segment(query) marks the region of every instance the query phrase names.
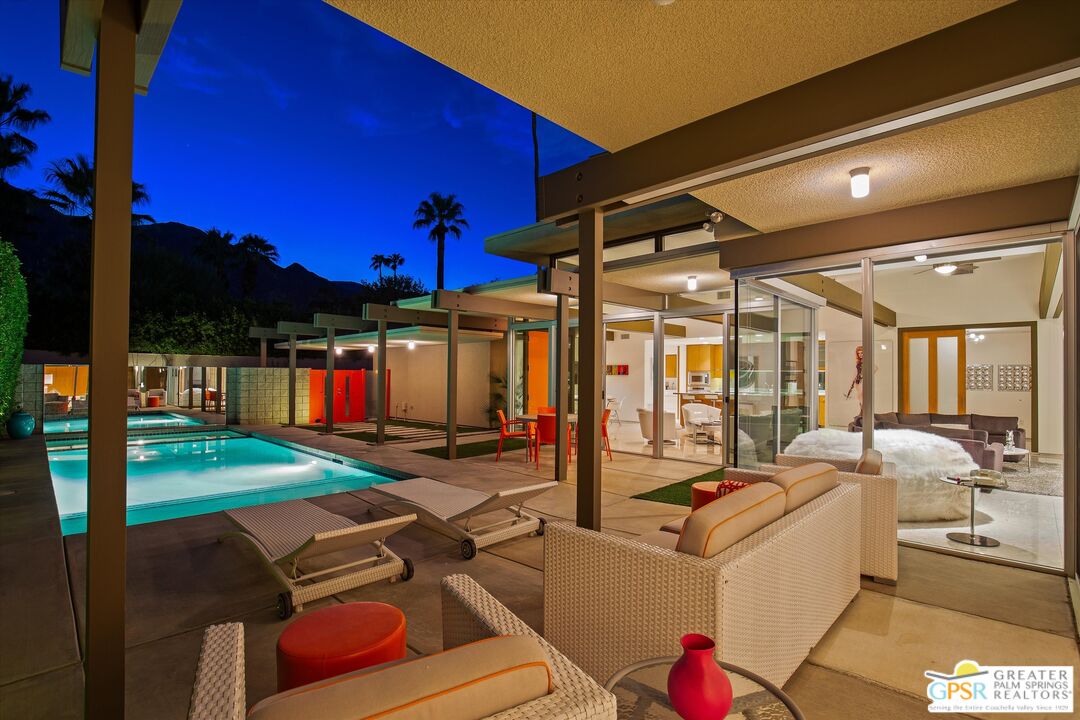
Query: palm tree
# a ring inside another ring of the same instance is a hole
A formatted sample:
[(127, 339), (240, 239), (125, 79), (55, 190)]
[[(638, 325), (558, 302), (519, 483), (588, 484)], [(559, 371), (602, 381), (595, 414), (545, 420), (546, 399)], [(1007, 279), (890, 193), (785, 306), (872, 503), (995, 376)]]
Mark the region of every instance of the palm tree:
[(372, 270), (377, 270), (381, 282), (382, 278), (382, 271), (383, 267), (389, 266), (389, 260), (388, 256), (381, 254), (375, 254), (371, 256), (371, 261), (369, 267)]
[(414, 229), (430, 228), (428, 238), (437, 243), (437, 289), (444, 289), (445, 240), (448, 234), (457, 239), (461, 238), (461, 229), (469, 229), (469, 223), (463, 216), (464, 208), (453, 193), (447, 196), (434, 192), (420, 203), (415, 213)]
[(395, 278), (397, 277), (397, 270), (405, 264), (405, 259), (400, 253), (394, 253), (387, 257), (386, 262), (387, 266), (391, 269)]
[[(43, 197), (56, 209), (69, 215), (86, 217), (92, 219), (94, 203), (94, 169), (86, 156), (80, 153), (73, 158), (68, 158), (51, 163), (45, 178), (56, 187), (43, 193)], [(137, 182), (132, 182), (132, 207), (149, 204), (150, 198), (144, 185)], [(132, 212), (132, 225), (138, 225), (153, 222), (153, 218), (149, 215)]]
[(228, 270), (236, 249), (233, 245), (234, 234), (230, 232), (223, 232), (215, 227), (210, 229), (199, 241), (195, 249), (195, 254), (212, 267), (215, 272), (219, 284), (224, 291), (228, 292)]
[(277, 262), (279, 255), (277, 248), (263, 237), (253, 234), (244, 234), (233, 247), (239, 252), (243, 268), (242, 293), (245, 299), (249, 298), (255, 290), (259, 264), (266, 261)]
[(10, 75), (0, 77), (0, 181), (8, 170), (29, 165), (29, 156), (38, 148), (35, 143), (22, 134), (51, 119), (48, 113), (42, 110), (34, 110), (24, 107), (25, 102), (32, 93), (30, 86), (24, 83), (15, 83)]

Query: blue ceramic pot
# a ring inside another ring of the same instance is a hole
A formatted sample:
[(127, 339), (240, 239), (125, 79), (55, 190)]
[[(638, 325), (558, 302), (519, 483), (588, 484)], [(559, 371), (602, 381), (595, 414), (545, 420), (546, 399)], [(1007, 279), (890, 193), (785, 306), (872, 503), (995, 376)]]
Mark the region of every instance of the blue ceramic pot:
[(36, 422), (34, 417), (25, 411), (19, 411), (12, 414), (7, 422), (7, 432), (10, 437), (16, 439), (24, 439), (30, 437), (34, 430)]

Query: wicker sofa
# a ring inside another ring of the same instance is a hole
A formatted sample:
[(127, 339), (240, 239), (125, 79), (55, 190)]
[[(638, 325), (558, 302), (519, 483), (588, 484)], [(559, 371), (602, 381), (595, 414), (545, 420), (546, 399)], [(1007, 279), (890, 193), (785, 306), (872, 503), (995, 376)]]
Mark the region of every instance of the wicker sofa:
[(592, 531), (563, 522), (548, 523), (545, 540), (545, 636), (575, 663), (602, 683), (618, 670), (646, 658), (679, 654), (679, 637), (688, 632), (704, 633), (716, 640), (718, 657), (749, 669), (782, 686), (859, 591), (860, 486), (843, 482), (711, 557), (700, 557), (639, 540)]
[(861, 573), (885, 584), (894, 584), (898, 578), (898, 545), (897, 541), (898, 509), (896, 467), (890, 463), (884, 463), (880, 473), (856, 473), (857, 460), (826, 459), (780, 454), (775, 457), (775, 465), (763, 465), (758, 470), (769, 475), (789, 467), (796, 467), (815, 462), (828, 462), (840, 471), (840, 481), (857, 484), (861, 487), (861, 554), (860, 569)]
[[(442, 619), (443, 645), (445, 649), (455, 648), (487, 638), (503, 635), (524, 636), (537, 641), (550, 669), (550, 693), (487, 717), (503, 720), (616, 720), (616, 699), (548, 643), (467, 575), (452, 575), (442, 579)], [(246, 715), (243, 626), (237, 622), (209, 627), (205, 633), (188, 716), (189, 720), (239, 720), (262, 717), (269, 699), (259, 703)], [(288, 714), (300, 718), (356, 717), (357, 711), (347, 707), (340, 713), (332, 714), (341, 707), (328, 700), (327, 692), (340, 692), (349, 685), (348, 675), (323, 683), (315, 683), (280, 695), (300, 695), (303, 703), (301, 712)], [(447, 693), (425, 696), (423, 687), (416, 687), (417, 699), (430, 699)], [(434, 711), (436, 717), (451, 717), (444, 713)], [(292, 708), (297, 710), (294, 696)]]

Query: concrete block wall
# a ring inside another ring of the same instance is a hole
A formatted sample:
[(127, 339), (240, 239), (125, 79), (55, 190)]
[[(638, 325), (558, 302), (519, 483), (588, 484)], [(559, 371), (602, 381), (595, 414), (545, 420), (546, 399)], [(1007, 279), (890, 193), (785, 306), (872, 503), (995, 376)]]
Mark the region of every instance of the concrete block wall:
[(43, 425), (44, 391), (44, 365), (34, 364), (28, 365), (21, 365), (14, 396), (15, 403), (21, 403), (24, 411), (32, 415), (36, 420), (34, 433), (41, 433)]
[[(230, 424), (283, 424), (288, 422), (288, 368), (227, 368), (226, 383), (226, 421)], [(298, 423), (305, 423), (308, 417), (309, 395), (309, 374), (307, 368), (297, 368), (296, 373), (296, 417)]]

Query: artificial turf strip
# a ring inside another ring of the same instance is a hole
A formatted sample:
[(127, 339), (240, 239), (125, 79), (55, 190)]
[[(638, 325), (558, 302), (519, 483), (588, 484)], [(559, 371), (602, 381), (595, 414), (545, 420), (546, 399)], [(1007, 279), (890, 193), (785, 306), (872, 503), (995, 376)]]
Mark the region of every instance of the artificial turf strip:
[[(457, 445), (457, 458), (459, 459), (492, 454), (496, 453), (498, 446), (498, 439)], [(525, 440), (518, 438), (509, 438), (503, 441), (503, 453), (523, 449), (527, 446)], [(444, 459), (448, 458), (446, 445), (439, 446), (416, 450), (414, 452)]]
[(633, 496), (635, 498), (689, 507), (691, 503), (691, 488), (694, 483), (705, 481), (722, 481), (724, 477), (724, 468), (716, 470)]

